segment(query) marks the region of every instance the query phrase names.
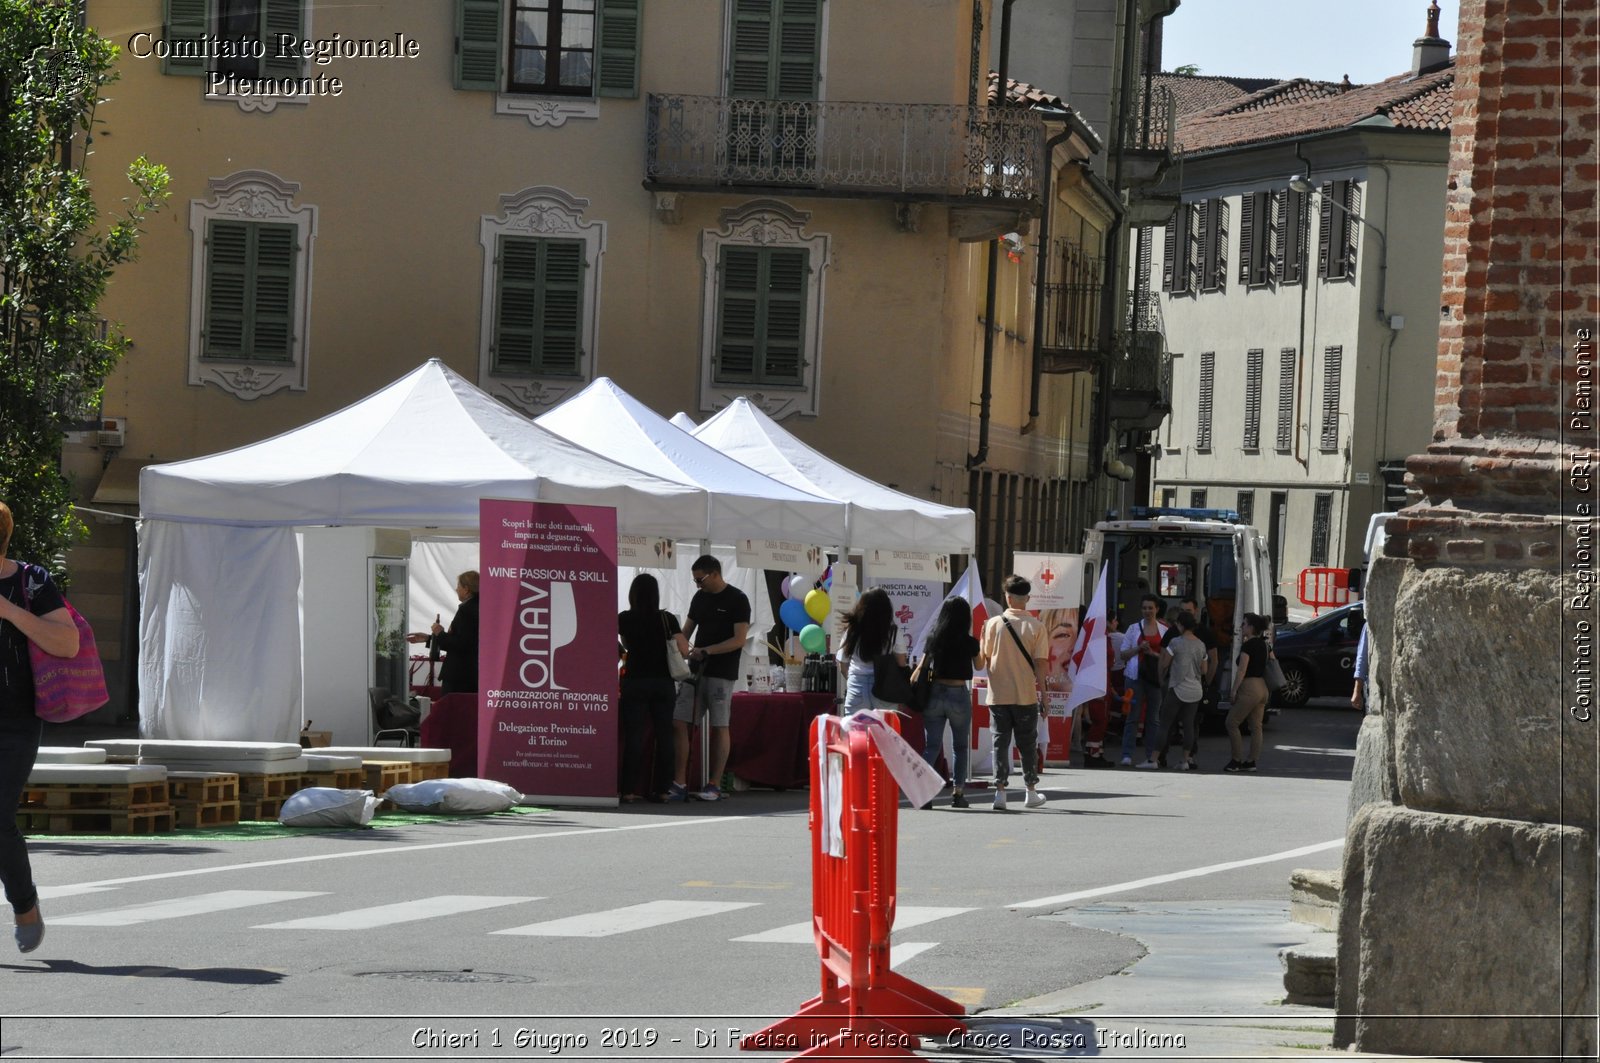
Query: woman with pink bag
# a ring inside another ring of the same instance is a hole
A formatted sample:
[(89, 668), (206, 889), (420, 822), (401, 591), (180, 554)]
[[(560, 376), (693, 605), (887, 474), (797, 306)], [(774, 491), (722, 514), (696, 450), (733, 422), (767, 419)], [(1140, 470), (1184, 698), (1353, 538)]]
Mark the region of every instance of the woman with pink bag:
[(30, 641), (52, 656), (73, 658), (79, 649), (79, 631), (60, 593), (43, 567), (22, 565), (6, 556), (15, 523), (10, 508), (0, 501), (0, 883), (14, 912), (16, 945), (24, 954), (36, 950), (45, 933), (24, 836), (16, 826), (16, 813), (41, 742), (43, 722), (35, 715), (33, 675), (28, 645)]

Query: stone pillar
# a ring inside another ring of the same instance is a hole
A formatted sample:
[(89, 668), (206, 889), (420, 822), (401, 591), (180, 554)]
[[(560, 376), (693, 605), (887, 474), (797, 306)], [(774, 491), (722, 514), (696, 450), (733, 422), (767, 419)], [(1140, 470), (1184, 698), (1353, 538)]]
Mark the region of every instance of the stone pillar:
[(1466, 1057), (1593, 1058), (1596, 1051), (1597, 724), (1595, 719), (1596, 559), (1596, 326), (1600, 305), (1597, 212), (1597, 6), (1593, 0), (1461, 0), (1448, 193), (1434, 442), (1407, 462), (1413, 503), (1391, 521), (1385, 556), (1374, 563), (1368, 601), (1383, 740), (1363, 746), (1384, 763), (1363, 765), (1368, 778), (1390, 781), (1389, 802), (1366, 803), (1352, 818), (1346, 843), (1340, 932), (1337, 1043), (1366, 1050)]

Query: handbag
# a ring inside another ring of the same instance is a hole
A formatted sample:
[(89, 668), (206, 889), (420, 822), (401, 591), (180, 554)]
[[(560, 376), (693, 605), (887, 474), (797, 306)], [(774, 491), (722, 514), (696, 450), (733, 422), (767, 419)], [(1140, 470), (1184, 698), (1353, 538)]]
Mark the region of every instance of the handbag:
[(666, 660), (668, 675), (675, 681), (683, 681), (689, 679), (692, 674), (692, 670), (688, 662), (678, 648), (675, 637), (666, 623), (666, 616), (663, 612), (662, 617), (663, 628), (666, 633)]
[(1275, 655), (1269, 647), (1269, 651), (1264, 671), (1264, 679), (1270, 694), (1275, 694), (1285, 685), (1286, 679), (1283, 671)]
[[(79, 634), (78, 652), (71, 658), (57, 657), (46, 652), (29, 638), (27, 642), (35, 689), (35, 715), (46, 722), (59, 723), (76, 719), (105, 705), (109, 700), (102, 666), (91, 626), (64, 598), (63, 603)], [(27, 590), (29, 579), (25, 571), (23, 581), (24, 605), (31, 611), (31, 600)]]
[(874, 698), (897, 705), (907, 705), (912, 703), (914, 695), (910, 678), (911, 669), (898, 663), (894, 654), (888, 653), (875, 658), (873, 683), (871, 693)]
[(934, 680), (934, 669), (931, 656), (926, 653), (911, 676), (912, 696), (908, 705), (918, 711), (925, 711), (930, 703)]

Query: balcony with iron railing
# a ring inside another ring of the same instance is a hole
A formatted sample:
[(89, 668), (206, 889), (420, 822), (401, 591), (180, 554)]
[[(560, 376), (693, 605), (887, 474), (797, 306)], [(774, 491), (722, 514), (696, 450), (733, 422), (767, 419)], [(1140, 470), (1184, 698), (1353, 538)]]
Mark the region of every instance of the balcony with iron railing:
[(1006, 206), (1023, 214), (1037, 213), (1043, 160), (1043, 122), (1036, 113), (1013, 107), (976, 108), (959, 105), (777, 100), (667, 94), (649, 94), (645, 186), (653, 190), (765, 192)]
[(1066, 373), (1091, 369), (1101, 360), (1100, 308), (1103, 291), (1104, 259), (1069, 239), (1052, 240), (1050, 274), (1040, 295), (1044, 303), (1040, 343), (1043, 371), (1047, 373)]
[(1146, 292), (1137, 296), (1129, 294), (1126, 308), (1126, 327), (1110, 365), (1111, 393), (1111, 416), (1125, 428), (1155, 430), (1171, 410), (1172, 390), (1172, 358), (1166, 347), (1161, 315), (1159, 294)]

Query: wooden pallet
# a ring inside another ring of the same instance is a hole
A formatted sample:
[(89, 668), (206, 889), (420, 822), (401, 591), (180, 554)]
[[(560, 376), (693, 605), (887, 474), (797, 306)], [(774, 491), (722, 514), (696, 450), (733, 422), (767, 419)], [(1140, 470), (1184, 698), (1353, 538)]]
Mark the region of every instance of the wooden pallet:
[(56, 810), (119, 810), (124, 811), (159, 810), (167, 806), (169, 799), (168, 783), (162, 781), (112, 784), (85, 784), (79, 783), (39, 784), (26, 789), (21, 803), (23, 807)]
[(180, 802), (208, 804), (231, 801), (237, 802), (240, 795), (239, 777), (236, 773), (216, 772), (169, 772), (167, 778), (172, 804)]
[(365, 776), (366, 788), (380, 795), (388, 790), (392, 786), (413, 782), (412, 764), (408, 762), (366, 761), (363, 765)]
[(339, 789), (365, 789), (365, 772), (361, 769), (340, 769), (330, 772), (307, 773), (302, 776), (304, 788), (317, 787), (325, 787)]
[(257, 774), (239, 773), (239, 779), (241, 800), (251, 799), (256, 800), (270, 798), (283, 799), (302, 788), (302, 775), (298, 773), (280, 774)]
[(16, 818), (19, 829), (32, 833), (65, 834), (118, 834), (141, 835), (171, 831), (174, 825), (174, 814), (171, 809), (121, 810), (99, 809), (36, 809), (20, 809)]
[(222, 827), (236, 825), (240, 820), (241, 804), (238, 799), (211, 802), (174, 802), (173, 809), (177, 826), (181, 828), (199, 828)]
[(245, 798), (240, 799), (239, 820), (252, 820), (277, 821), (285, 798), (281, 797), (271, 798)]
[(411, 782), (419, 782), (449, 777), (450, 763), (443, 761), (428, 763), (412, 763), (412, 773)]

